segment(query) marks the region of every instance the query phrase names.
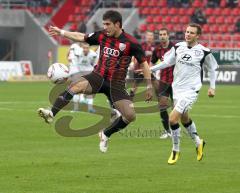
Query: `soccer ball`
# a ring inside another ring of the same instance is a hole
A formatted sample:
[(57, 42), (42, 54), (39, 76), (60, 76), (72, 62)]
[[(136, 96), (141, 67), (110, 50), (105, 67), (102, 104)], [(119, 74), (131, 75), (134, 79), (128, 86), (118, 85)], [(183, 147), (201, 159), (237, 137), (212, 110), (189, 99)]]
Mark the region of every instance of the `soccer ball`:
[(70, 74), (69, 75), (69, 70), (67, 66), (61, 63), (56, 63), (52, 64), (49, 68), (47, 73), (47, 77), (55, 84), (60, 84), (65, 82), (66, 81)]

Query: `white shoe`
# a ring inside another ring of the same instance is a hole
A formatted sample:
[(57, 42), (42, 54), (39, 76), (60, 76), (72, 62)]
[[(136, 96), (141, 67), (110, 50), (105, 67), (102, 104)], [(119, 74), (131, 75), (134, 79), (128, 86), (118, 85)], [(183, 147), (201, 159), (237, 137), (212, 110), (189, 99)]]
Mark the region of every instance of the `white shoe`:
[(108, 148), (108, 140), (109, 138), (105, 135), (103, 131), (100, 131), (99, 134), (100, 141), (99, 146), (101, 152), (106, 153)]
[(121, 114), (118, 110), (114, 109), (112, 109), (110, 121), (110, 123), (112, 123), (118, 118), (122, 115)]
[(42, 108), (39, 108), (37, 111), (40, 117), (42, 117), (45, 121), (47, 123), (52, 123), (53, 121), (53, 114), (51, 110)]
[(168, 137), (171, 138), (172, 136), (172, 134), (168, 132), (165, 131), (160, 137), (160, 139), (167, 139)]

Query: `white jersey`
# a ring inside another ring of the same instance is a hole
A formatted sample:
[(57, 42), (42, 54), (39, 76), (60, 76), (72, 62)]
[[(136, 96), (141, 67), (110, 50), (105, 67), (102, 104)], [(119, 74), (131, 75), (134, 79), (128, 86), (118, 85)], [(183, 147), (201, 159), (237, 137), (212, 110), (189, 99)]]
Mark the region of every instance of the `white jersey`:
[(85, 74), (89, 73), (93, 70), (97, 60), (97, 53), (91, 50), (90, 49), (87, 55), (84, 55), (83, 50), (78, 44), (74, 44), (72, 45), (71, 45), (68, 57), (68, 59), (70, 63), (70, 73), (73, 74), (78, 73)]
[(215, 89), (215, 70), (217, 69), (218, 65), (214, 57), (209, 49), (200, 44), (198, 44), (193, 47), (189, 48), (186, 42), (179, 42), (168, 51), (164, 56), (164, 61), (158, 65), (151, 68), (151, 70), (155, 71), (159, 69), (162, 69), (169, 66), (175, 65), (174, 72), (174, 78), (172, 86), (174, 90), (179, 90), (184, 91), (188, 90), (199, 91), (202, 85), (202, 81), (203, 65), (205, 65), (207, 69), (210, 74), (210, 87)]

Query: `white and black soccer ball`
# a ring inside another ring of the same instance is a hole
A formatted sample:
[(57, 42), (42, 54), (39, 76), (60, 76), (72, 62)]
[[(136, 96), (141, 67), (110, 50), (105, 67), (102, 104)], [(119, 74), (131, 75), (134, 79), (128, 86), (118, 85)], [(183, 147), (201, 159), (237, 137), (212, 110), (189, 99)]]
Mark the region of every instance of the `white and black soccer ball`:
[(65, 82), (69, 76), (70, 74), (69, 75), (69, 70), (67, 66), (61, 63), (55, 63), (51, 65), (50, 66), (47, 73), (47, 77), (55, 84), (60, 84)]

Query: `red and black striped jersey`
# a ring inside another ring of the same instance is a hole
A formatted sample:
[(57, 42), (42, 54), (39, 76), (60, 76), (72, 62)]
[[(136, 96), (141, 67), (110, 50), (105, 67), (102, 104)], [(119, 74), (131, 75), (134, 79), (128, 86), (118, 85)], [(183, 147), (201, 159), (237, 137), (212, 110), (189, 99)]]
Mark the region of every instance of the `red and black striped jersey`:
[[(170, 42), (167, 48), (163, 48), (160, 44), (156, 46), (152, 56), (151, 62), (154, 64), (160, 59), (160, 61), (163, 61), (164, 54), (171, 49), (174, 45), (172, 42)], [(171, 84), (172, 84), (173, 80), (173, 74), (174, 66), (170, 66), (172, 67), (168, 67), (164, 69), (160, 70), (160, 80), (166, 83)]]
[(145, 54), (141, 46), (134, 37), (127, 33), (123, 31), (118, 38), (112, 37), (107, 36), (104, 31), (100, 31), (89, 34), (85, 36), (85, 41), (91, 45), (100, 45), (100, 53), (98, 62), (94, 69), (95, 72), (101, 75), (104, 79), (109, 80), (118, 80), (125, 81), (126, 76), (128, 69), (132, 56), (136, 58), (139, 63), (142, 63), (146, 61)]
[[(155, 44), (154, 43), (150, 44), (146, 43), (148, 42), (144, 42), (141, 44), (143, 49), (145, 53), (146, 59), (150, 67), (151, 63), (151, 59), (153, 52), (155, 48)], [(134, 70), (137, 71), (140, 69), (140, 66), (138, 62), (136, 61), (134, 61)]]

